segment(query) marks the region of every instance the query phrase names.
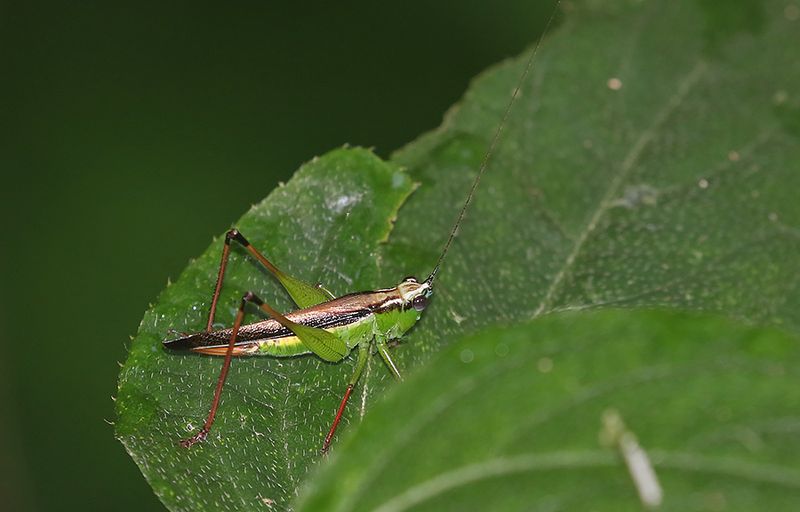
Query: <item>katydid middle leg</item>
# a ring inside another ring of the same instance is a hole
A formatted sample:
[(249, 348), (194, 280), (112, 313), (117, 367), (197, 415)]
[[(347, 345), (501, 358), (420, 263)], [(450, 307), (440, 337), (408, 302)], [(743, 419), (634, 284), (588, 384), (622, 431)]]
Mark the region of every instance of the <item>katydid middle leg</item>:
[(353, 374), (348, 382), (346, 390), (340, 404), (333, 422), (328, 433), (325, 438), (322, 449), (323, 454), (327, 453), (336, 430), (338, 426), (350, 396), (363, 371), (369, 355), (369, 343), (363, 341), (359, 346), (359, 351)]
[[(323, 454), (327, 453), (334, 435), (342, 416), (347, 403), (352, 392), (363, 371), (369, 352), (368, 344), (362, 342), (359, 346), (358, 359), (353, 374), (350, 379), (332, 425), (324, 441), (322, 452)], [(402, 381), (402, 377), (397, 368), (388, 351), (388, 347), (384, 338), (376, 338), (375, 343), (378, 351), (392, 373), (397, 379)]]
[(245, 315), (245, 307), (248, 302), (253, 302), (255, 298), (260, 301), (252, 292), (247, 292), (242, 298), (234, 322), (230, 339), (227, 348), (222, 368), (218, 378), (211, 407), (203, 426), (199, 432), (193, 436), (180, 442), (182, 446), (188, 448), (196, 443), (204, 440), (207, 436), (214, 421), (220, 400), (222, 391), (232, 359), (233, 350), (237, 336)]

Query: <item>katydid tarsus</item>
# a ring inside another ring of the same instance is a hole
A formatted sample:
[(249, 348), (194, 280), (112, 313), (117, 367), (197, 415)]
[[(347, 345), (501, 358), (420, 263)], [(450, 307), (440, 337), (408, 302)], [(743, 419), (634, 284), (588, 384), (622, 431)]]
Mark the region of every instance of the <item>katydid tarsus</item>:
[[(530, 53), (502, 117), (499, 122), (446, 242), (429, 276), (423, 282), (409, 276), (392, 288), (352, 293), (336, 297), (321, 284), (313, 285), (283, 272), (270, 261), (236, 229), (229, 230), (225, 236), (218, 273), (205, 330), (163, 341), (165, 348), (224, 357), (209, 412), (202, 428), (190, 438), (181, 441), (181, 446), (190, 447), (208, 436), (218, 410), (226, 377), (233, 357), (255, 355), (286, 357), (312, 354), (328, 362), (341, 362), (357, 349), (353, 372), (347, 384), (344, 394), (322, 446), (323, 454), (328, 450), (351, 394), (363, 371), (373, 346), (380, 355), (390, 372), (399, 380), (401, 375), (390, 354), (388, 341), (402, 337), (419, 320), (431, 297), (435, 280), (475, 194), (480, 181), (486, 170), (520, 90), (532, 68), (541, 40), (547, 32), (558, 10), (559, 0), (549, 18), (542, 34)], [(214, 319), (233, 242), (240, 245), (275, 277), (300, 309), (284, 315), (274, 309), (252, 292), (248, 292), (242, 297), (232, 328), (214, 330)], [(257, 307), (270, 318), (255, 323), (244, 324), (248, 303)]]

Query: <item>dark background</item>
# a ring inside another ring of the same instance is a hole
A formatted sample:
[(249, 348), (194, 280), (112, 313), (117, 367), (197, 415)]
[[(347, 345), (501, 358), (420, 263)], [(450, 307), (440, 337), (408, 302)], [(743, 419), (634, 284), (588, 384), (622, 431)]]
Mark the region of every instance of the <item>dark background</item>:
[(113, 433), (113, 405), (118, 367), (142, 314), (168, 280), (244, 212), (305, 161), (345, 143), (374, 147), (381, 157), (438, 125), (445, 110), (461, 96), (470, 78), (490, 64), (519, 52), (536, 38), (550, 13), (552, 1), (457, 2), (305, 2), (294, 5), (261, 2), (201, 3), (92, 2), (80, 3), (0, 2), (0, 161), (3, 223), (0, 382), (0, 502), (5, 510), (158, 510), (161, 506)]

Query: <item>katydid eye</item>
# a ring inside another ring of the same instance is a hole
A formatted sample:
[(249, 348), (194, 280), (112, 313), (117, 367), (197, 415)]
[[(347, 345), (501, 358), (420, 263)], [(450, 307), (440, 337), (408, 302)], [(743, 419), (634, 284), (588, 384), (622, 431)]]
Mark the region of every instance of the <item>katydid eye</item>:
[(428, 304), (428, 300), (426, 296), (422, 295), (417, 295), (412, 301), (412, 307), (417, 311), (421, 312), (426, 308)]
[(417, 281), (417, 279), (413, 276), (408, 276), (404, 278), (405, 283), (406, 282), (412, 282), (416, 283)]

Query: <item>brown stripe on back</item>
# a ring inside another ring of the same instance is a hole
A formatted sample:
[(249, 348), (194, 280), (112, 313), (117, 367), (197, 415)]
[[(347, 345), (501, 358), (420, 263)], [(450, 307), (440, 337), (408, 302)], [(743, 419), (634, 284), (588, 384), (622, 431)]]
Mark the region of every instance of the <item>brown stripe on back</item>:
[[(396, 302), (399, 297), (395, 288), (368, 292), (360, 292), (346, 295), (318, 305), (288, 313), (285, 317), (294, 322), (308, 326), (322, 328), (330, 328), (354, 323), (377, 311), (385, 311), (388, 303)], [(175, 350), (194, 350), (228, 345), (233, 330), (229, 328), (214, 331), (193, 333), (173, 340), (164, 341), (164, 347)], [(237, 344), (245, 344), (252, 341), (270, 339), (277, 339), (294, 335), (291, 331), (272, 319), (266, 319), (258, 322), (241, 326), (237, 336)]]

